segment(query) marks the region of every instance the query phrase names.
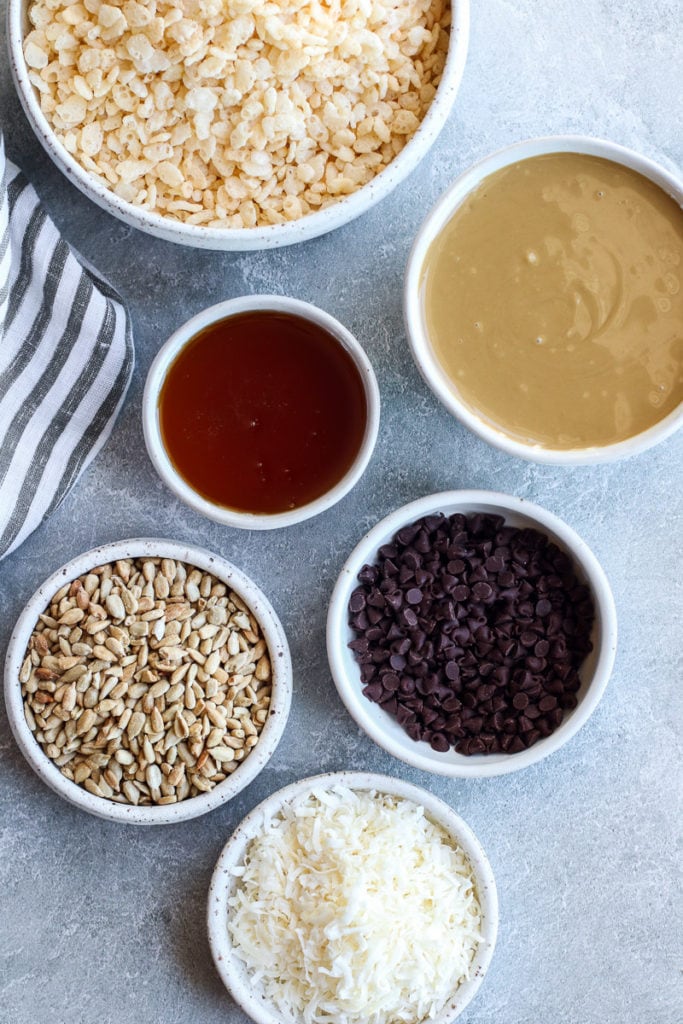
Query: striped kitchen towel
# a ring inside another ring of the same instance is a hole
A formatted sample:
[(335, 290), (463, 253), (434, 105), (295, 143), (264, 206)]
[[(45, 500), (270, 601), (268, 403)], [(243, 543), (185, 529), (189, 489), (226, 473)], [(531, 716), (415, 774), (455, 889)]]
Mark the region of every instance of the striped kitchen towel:
[(118, 294), (70, 249), (41, 205), (35, 191), (15, 165), (6, 160), (0, 132), (0, 559), (17, 547), (60, 503), (107, 440), (124, 399), (135, 363), (130, 322)]

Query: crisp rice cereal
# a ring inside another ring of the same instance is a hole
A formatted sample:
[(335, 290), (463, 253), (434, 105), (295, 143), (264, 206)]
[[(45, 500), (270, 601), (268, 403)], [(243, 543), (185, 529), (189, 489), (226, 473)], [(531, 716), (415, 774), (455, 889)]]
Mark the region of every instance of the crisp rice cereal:
[(69, 153), (91, 174), (127, 202), (184, 223), (224, 228), (241, 228), (283, 223), (316, 211), (359, 189), (390, 163), (416, 131), (433, 98), (444, 67), (449, 38), (450, 6), (448, 0), (189, 0), (173, 3), (162, 0), (35, 0), (28, 13), (33, 28), (24, 41), (24, 55), (45, 116)]

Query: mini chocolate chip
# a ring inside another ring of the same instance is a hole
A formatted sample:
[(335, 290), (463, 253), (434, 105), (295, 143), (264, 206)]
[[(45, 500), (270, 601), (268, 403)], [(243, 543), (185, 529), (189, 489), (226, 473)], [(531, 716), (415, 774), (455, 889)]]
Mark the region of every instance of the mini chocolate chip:
[(448, 679), (454, 681), (459, 679), (460, 675), (460, 669), (458, 665), (455, 661), (450, 661), (446, 663), (445, 669), (445, 673)]
[(367, 629), (369, 625), (369, 621), (366, 612), (364, 611), (352, 617), (349, 624), (357, 631), (361, 633)]
[(491, 573), (501, 573), (504, 569), (505, 563), (503, 558), (496, 555), (494, 555), (487, 558), (484, 564), (486, 570)]
[(488, 601), (494, 594), (493, 588), (486, 582), (476, 582), (472, 589), (472, 594), (477, 601)]
[(383, 692), (381, 684), (377, 683), (373, 683), (366, 686), (363, 690), (364, 695), (370, 700), (374, 702), (379, 702), (382, 696), (382, 692)]
[(512, 703), (515, 708), (519, 710), (525, 710), (529, 704), (529, 698), (525, 692), (518, 692), (513, 698)]
[(377, 672), (376, 666), (372, 664), (362, 664), (360, 674), (361, 683), (365, 684), (371, 681), (375, 676)]
[(480, 702), (488, 701), (496, 692), (496, 687), (492, 684), (481, 684), (477, 690), (477, 697)]
[(416, 613), (410, 608), (404, 608), (401, 613), (401, 619), (404, 624), (409, 627), (416, 626), (418, 622), (418, 618)]
[(447, 752), (450, 748), (450, 744), (446, 736), (438, 732), (433, 734), (430, 740), (430, 744), (433, 749), (438, 752)]
[(396, 716), (398, 709), (398, 703), (393, 694), (383, 694), (380, 703), (384, 710), (393, 717)]
[(485, 753), (486, 749), (486, 745), (479, 737), (475, 737), (470, 741), (468, 754), (480, 754)]
[(430, 542), (427, 530), (424, 529), (419, 531), (413, 543), (414, 549), (422, 554), (427, 554), (430, 550)]
[(399, 704), (396, 717), (398, 723), (405, 728), (408, 725), (416, 722), (416, 718), (415, 714), (403, 705)]
[(418, 533), (420, 528), (418, 524), (412, 524), (402, 528), (396, 535), (396, 541), (400, 544), (406, 546), (412, 543), (413, 540)]

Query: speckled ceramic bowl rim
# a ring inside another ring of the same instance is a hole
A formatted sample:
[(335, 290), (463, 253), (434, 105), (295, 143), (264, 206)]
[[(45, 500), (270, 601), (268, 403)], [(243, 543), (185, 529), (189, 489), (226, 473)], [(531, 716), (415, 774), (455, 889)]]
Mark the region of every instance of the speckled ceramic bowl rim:
[(211, 952), (220, 977), (237, 1004), (256, 1024), (293, 1024), (274, 1011), (259, 992), (250, 985), (243, 963), (234, 955), (227, 927), (229, 897), (233, 888), (232, 870), (243, 858), (249, 842), (262, 832), (264, 823), (274, 817), (286, 803), (309, 792), (341, 785), (354, 790), (371, 790), (410, 801), (423, 807), (429, 819), (442, 828), (462, 849), (472, 866), (482, 913), (482, 939), (474, 959), (470, 978), (462, 983), (444, 1010), (433, 1019), (432, 1024), (449, 1024), (461, 1014), (477, 993), (493, 956), (498, 926), (498, 900), (493, 872), (481, 844), (471, 829), (449, 805), (425, 789), (393, 777), (371, 773), (342, 771), (306, 778), (285, 787), (264, 800), (245, 817), (229, 839), (216, 864), (209, 891), (207, 921)]
[(404, 320), (409, 344), (414, 361), (424, 380), (444, 406), (470, 430), (492, 445), (510, 454), (539, 463), (561, 465), (577, 465), (609, 462), (641, 453), (672, 435), (683, 424), (683, 403), (653, 426), (623, 441), (609, 445), (565, 450), (547, 448), (518, 440), (481, 417), (462, 400), (435, 357), (424, 321), (421, 282), (422, 269), (430, 245), (463, 201), (488, 176), (513, 163), (544, 154), (563, 152), (591, 155), (624, 165), (651, 180), (678, 203), (683, 205), (683, 180), (645, 156), (607, 140), (578, 135), (543, 137), (522, 141), (492, 153), (469, 168), (459, 176), (440, 198), (422, 223), (409, 255), (404, 282)]
[[(200, 547), (164, 539), (137, 538), (102, 545), (75, 557), (49, 576), (33, 595), (23, 609), (10, 638), (5, 664), (5, 699), (10, 726), (20, 749), (35, 772), (48, 786), (67, 801), (96, 816), (114, 821), (140, 825), (151, 825), (181, 822), (201, 815), (225, 803), (247, 786), (263, 768), (275, 751), (284, 730), (290, 709), (292, 690), (292, 669), (288, 644), (281, 623), (264, 594), (241, 570), (226, 560)], [(257, 745), (235, 772), (209, 792), (171, 805), (144, 807), (112, 802), (94, 795), (64, 777), (58, 768), (42, 750), (26, 723), (19, 673), (34, 626), (54, 594), (66, 583), (96, 566), (120, 559), (137, 557), (166, 557), (186, 562), (211, 573), (227, 584), (243, 599), (260, 623), (272, 659), (273, 671), (272, 696), (269, 715)]]
[[(230, 299), (203, 310), (177, 329), (159, 351), (148, 373), (142, 403), (143, 432), (149, 456), (157, 472), (166, 485), (184, 502), (199, 513), (223, 525), (250, 530), (269, 530), (295, 525), (324, 512), (343, 498), (355, 485), (363, 474), (373, 453), (377, 438), (380, 416), (380, 394), (374, 370), (360, 343), (338, 320), (312, 304), (283, 295), (251, 295)], [(159, 418), (159, 397), (167, 372), (180, 351), (201, 331), (211, 324), (238, 314), (264, 310), (273, 311), (298, 316), (319, 325), (343, 347), (352, 358), (363, 384), (367, 408), (367, 421), (362, 441), (355, 459), (344, 476), (329, 490), (313, 501), (290, 511), (271, 514), (257, 514), (229, 509), (212, 502), (193, 489), (178, 472), (169, 457), (162, 439)]]
[(469, 0), (456, 0), (453, 10), (449, 50), (442, 78), (431, 105), (417, 132), (387, 168), (356, 192), (325, 209), (289, 223), (250, 229), (223, 229), (184, 224), (138, 208), (122, 200), (81, 167), (58, 140), (41, 109), (35, 90), (29, 79), (22, 48), (27, 0), (8, 0), (7, 33), (12, 74), (22, 106), (39, 141), (59, 169), (87, 196), (103, 209), (131, 226), (171, 242), (201, 248), (230, 251), (258, 250), (289, 245), (319, 236), (353, 220), (384, 198), (411, 173), (436, 139), (451, 111), (461, 82), (467, 56), (469, 33)]
[[(521, 770), (552, 754), (569, 741), (586, 722), (602, 698), (613, 668), (617, 644), (617, 619), (614, 601), (607, 578), (596, 558), (578, 534), (554, 514), (524, 499), (490, 491), (462, 490), (428, 495), (399, 508), (384, 518), (363, 537), (344, 564), (330, 601), (327, 623), (327, 652), (332, 675), (340, 697), (357, 724), (383, 749), (410, 765), (442, 776), (468, 778), (492, 777)], [(357, 583), (357, 575), (364, 564), (374, 562), (378, 548), (389, 541), (400, 528), (428, 514), (443, 512), (447, 515), (459, 512), (470, 513), (477, 511), (502, 515), (513, 524), (540, 529), (572, 557), (580, 578), (584, 578), (591, 588), (596, 610), (596, 623), (593, 637), (596, 648), (596, 661), (590, 681), (581, 673), (583, 685), (577, 708), (567, 714), (555, 732), (520, 753), (463, 756), (452, 749), (444, 753), (436, 752), (425, 742), (414, 742), (387, 713), (363, 696), (358, 666), (346, 645), (353, 637), (347, 618), (348, 600)]]

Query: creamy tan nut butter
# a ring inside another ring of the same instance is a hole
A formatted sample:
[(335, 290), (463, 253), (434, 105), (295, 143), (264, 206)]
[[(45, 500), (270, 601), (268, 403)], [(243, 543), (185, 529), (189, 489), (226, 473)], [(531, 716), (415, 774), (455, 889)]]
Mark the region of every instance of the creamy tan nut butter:
[(683, 211), (672, 198), (647, 178), (614, 162), (586, 155), (555, 153), (524, 160), (490, 175), (465, 199), (429, 248), (422, 272), (422, 294), (425, 323), (435, 356), (460, 397), (478, 415), (513, 438), (557, 450), (614, 444), (650, 428), (677, 407), (683, 397), (683, 294), (681, 287), (683, 248)]

